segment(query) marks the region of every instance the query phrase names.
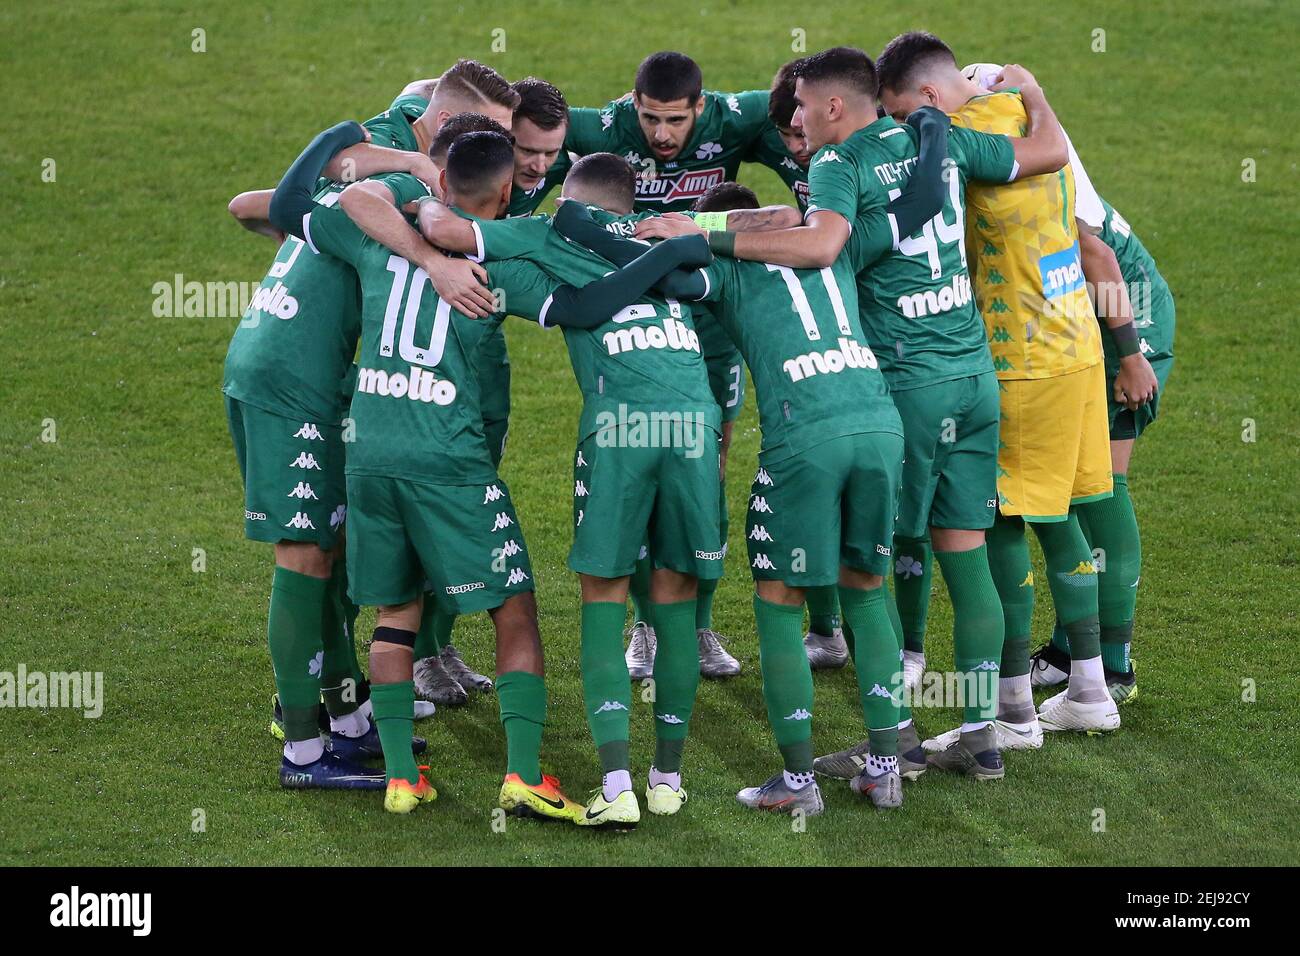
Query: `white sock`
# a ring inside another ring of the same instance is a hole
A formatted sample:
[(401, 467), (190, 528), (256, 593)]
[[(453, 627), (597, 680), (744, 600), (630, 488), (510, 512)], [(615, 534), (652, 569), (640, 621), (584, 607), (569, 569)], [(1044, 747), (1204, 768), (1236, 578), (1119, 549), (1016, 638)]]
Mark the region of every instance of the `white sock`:
[(867, 757), (866, 767), (870, 776), (875, 777), (890, 772), (897, 772), (898, 761), (896, 756), (879, 757), (869, 753)]
[(1109, 696), (1105, 681), (1102, 658), (1098, 656), (1087, 660), (1071, 660), (1070, 673), (1067, 695), (1069, 699), (1091, 703), (1100, 702)]
[(681, 772), (669, 773), (665, 773), (652, 766), (650, 770), (648, 782), (650, 787), (653, 788), (661, 784), (666, 784), (672, 789), (676, 791), (681, 789)]
[(964, 722), (959, 729), (959, 733), (963, 734), (976, 732), (990, 725), (993, 721), (978, 721), (974, 722)]
[(912, 718), (909, 718), (900, 722), (897, 728), (900, 732), (905, 729), (912, 724)]
[(370, 719), (358, 708), (351, 713), (330, 718), (330, 732), (354, 739), (358, 737), (363, 737), (370, 732)]
[(436, 706), (434, 703), (417, 698), (414, 702), (414, 711), (413, 716), (415, 720), (421, 720), (433, 716), (436, 712)]
[(792, 790), (800, 790), (812, 783), (814, 779), (814, 775), (812, 771), (794, 773), (783, 771), (784, 782)]
[(286, 741), (283, 748), (283, 756), (295, 765), (300, 766), (316, 762), (322, 757), (324, 750), (324, 741), (318, 736), (295, 742)]
[(1002, 719), (1003, 715), (1032, 717), (1035, 712), (1029, 673), (1013, 677), (999, 678), (999, 718)]
[(605, 774), (602, 781), (603, 795), (604, 799), (611, 802), (621, 793), (632, 789), (630, 770), (619, 770)]

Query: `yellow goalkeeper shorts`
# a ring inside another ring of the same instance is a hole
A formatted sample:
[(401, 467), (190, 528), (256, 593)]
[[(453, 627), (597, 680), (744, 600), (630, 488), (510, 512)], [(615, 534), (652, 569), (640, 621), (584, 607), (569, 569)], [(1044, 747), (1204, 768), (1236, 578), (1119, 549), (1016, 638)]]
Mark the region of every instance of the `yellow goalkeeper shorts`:
[(1033, 522), (1066, 521), (1070, 506), (1111, 496), (1113, 490), (1104, 364), (1099, 362), (1088, 368), (1053, 378), (1001, 380), (1001, 417), (997, 483), (1000, 513)]

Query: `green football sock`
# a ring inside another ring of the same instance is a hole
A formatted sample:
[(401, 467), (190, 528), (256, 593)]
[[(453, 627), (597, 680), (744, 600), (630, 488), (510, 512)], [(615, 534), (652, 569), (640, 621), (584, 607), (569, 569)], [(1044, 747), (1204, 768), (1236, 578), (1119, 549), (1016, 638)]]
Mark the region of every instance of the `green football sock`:
[(612, 602), (592, 602), (581, 605), (581, 668), (585, 708), (589, 729), (600, 754), (603, 772), (630, 769), (628, 751), (631, 697), (630, 677), (623, 654), (622, 633), (626, 610), (625, 605)]
[(634, 621), (644, 622), (650, 626), (654, 626), (651, 620), (650, 582), (653, 570), (652, 560), (647, 556), (636, 561), (633, 573), (629, 581), (629, 595), (631, 599)]
[(988, 533), (986, 546), (991, 574), (1002, 605), (1004, 618), (1004, 640), (999, 677), (1006, 679), (1027, 675), (1031, 669), (1029, 649), (1034, 601), (1034, 583), (1023, 519), (998, 517)]
[(809, 615), (809, 630), (818, 634), (829, 636), (833, 634), (835, 629), (841, 627), (838, 599), (838, 591), (835, 585), (808, 588), (805, 597)]
[(1085, 660), (1100, 657), (1100, 631), (1098, 617), (1097, 575), (1091, 550), (1073, 512), (1067, 521), (1032, 524), (1044, 554), (1050, 590), (1057, 613), (1068, 638), (1072, 660)]
[(895, 596), (906, 650), (924, 653), (924, 641), (931, 591), (933, 559), (929, 540), (900, 537), (896, 535), (893, 542)]
[(687, 736), (700, 677), (698, 647), (695, 632), (697, 616), (694, 600), (665, 604), (653, 604), (653, 612), (656, 624), (657, 648), (654, 663), (654, 704), (656, 747), (654, 766), (662, 772), (673, 773), (680, 771), (682, 746)]
[(436, 655), (451, 642), (451, 637), (456, 615), (442, 609), (430, 596), (426, 595), (419, 629), (417, 633), (414, 650), (414, 659), (418, 661)]
[(858, 646), (855, 661), (861, 703), (869, 737), (871, 752), (876, 757), (896, 756), (902, 682), (900, 662), (901, 648), (887, 608), (887, 590), (885, 586), (864, 590), (839, 585), (841, 609), (845, 619), (852, 624)]
[[(894, 596), (887, 585), (882, 585), (883, 599), (885, 608), (898, 649), (898, 697), (901, 702), (899, 714), (899, 723), (906, 723), (912, 719), (910, 705), (904, 697), (902, 690), (902, 667), (904, 644), (905, 640), (900, 615)], [(845, 626), (847, 631), (849, 622), (846, 614), (845, 619)]]
[(540, 752), (547, 707), (547, 695), (543, 677), (524, 671), (510, 671), (498, 677), (496, 683), (500, 717), (507, 743), (507, 773), (518, 774), (525, 783), (534, 785), (541, 784)]
[[(701, 579), (698, 583), (698, 591), (695, 606), (694, 628), (698, 630), (705, 629), (712, 629), (712, 614), (715, 595), (720, 579)], [(656, 634), (659, 629), (656, 625)]]
[(1068, 655), (1070, 651), (1069, 642), (1069, 637), (1058, 616), (1055, 621), (1052, 635), (1050, 643), (1064, 653)]
[(963, 685), (966, 690), (963, 720), (967, 723), (993, 720), (997, 717), (998, 694), (998, 674), (1003, 647), (1005, 623), (1000, 599), (989, 568), (987, 545), (963, 552), (936, 552), (937, 559), (952, 602), (954, 618), (954, 654), (956, 670), (963, 675)]
[(286, 741), (312, 740), (319, 735), (318, 719), (321, 690), (320, 671), (323, 658), (322, 631), (323, 609), (328, 583), (326, 579), (312, 577), (277, 566), (274, 571), (268, 619), (268, 642), (276, 687), (281, 706)]
[(411, 745), (413, 731), (414, 687), (412, 680), (389, 684), (372, 684), (371, 697), (374, 718), (379, 734), (385, 762), (387, 780), (403, 779), (413, 784), (418, 783), (419, 771), (414, 758)]
[(368, 697), (369, 692), (357, 660), (351, 624), (355, 619), (354, 607), (346, 595), (347, 581), (346, 568), (342, 561), (336, 561), (324, 599), (322, 617), (323, 665), (321, 673), (321, 692), (331, 717), (342, 717), (355, 711)]
[(802, 639), (803, 608), (798, 605), (786, 605), (769, 602), (755, 594), (753, 601), (758, 635), (764, 698), (770, 726), (784, 762), (784, 769), (791, 773), (807, 773), (812, 771), (812, 735), (813, 681)]
[(1101, 631), (1101, 652), (1105, 669), (1121, 673), (1129, 672), (1131, 643), (1142, 557), (1139, 527), (1125, 474), (1115, 474), (1113, 497), (1089, 503), (1078, 508), (1090, 546), (1100, 552), (1102, 564), (1098, 577), (1099, 618)]

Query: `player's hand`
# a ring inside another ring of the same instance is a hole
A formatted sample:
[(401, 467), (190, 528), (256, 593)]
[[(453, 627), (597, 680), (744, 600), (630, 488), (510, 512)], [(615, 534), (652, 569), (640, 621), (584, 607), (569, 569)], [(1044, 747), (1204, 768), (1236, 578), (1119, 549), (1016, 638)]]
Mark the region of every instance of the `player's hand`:
[(1158, 388), (1158, 381), (1148, 360), (1140, 352), (1122, 358), (1114, 386), (1114, 397), (1116, 402), (1123, 404), (1130, 410), (1134, 410), (1141, 405), (1150, 402), (1155, 395)]
[(1037, 87), (1038, 83), (1033, 75), (1025, 68), (1018, 64), (1006, 64), (996, 78), (990, 90), (999, 91), (1015, 87), (1023, 89)]
[(418, 152), (411, 152), (409, 164), (407, 171), (423, 182), (437, 196), (439, 189), (439, 171), (431, 158), (426, 154)]
[(664, 239), (695, 234), (705, 234), (705, 230), (701, 229), (693, 219), (680, 213), (667, 213), (660, 216), (648, 218), (637, 222), (634, 235), (639, 239)]
[[(426, 264), (426, 270), (439, 297), (453, 308), (471, 318), (484, 318), (494, 313), (496, 309), (495, 297), (487, 285), (489, 279), (487, 271), (480, 265), (464, 259), (453, 259), (439, 254), (433, 262)], [(435, 205), (426, 202), (424, 206)]]

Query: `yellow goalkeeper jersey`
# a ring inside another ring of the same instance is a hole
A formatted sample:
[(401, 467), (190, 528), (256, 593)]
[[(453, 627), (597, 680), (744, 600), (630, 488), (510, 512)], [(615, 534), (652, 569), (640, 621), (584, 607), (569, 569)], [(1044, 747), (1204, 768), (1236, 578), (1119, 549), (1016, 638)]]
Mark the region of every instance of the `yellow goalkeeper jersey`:
[[(976, 299), (984, 321), (995, 369), (1000, 379), (1043, 379), (1068, 374), (1102, 361), (1102, 348), (1096, 318), (1085, 286), (1075, 214), (1075, 183), (1069, 165), (1057, 173), (1041, 175), (1003, 185), (967, 184), (967, 250)], [(951, 116), (953, 124), (988, 133), (1024, 136), (1028, 119), (1018, 90), (975, 96)]]

